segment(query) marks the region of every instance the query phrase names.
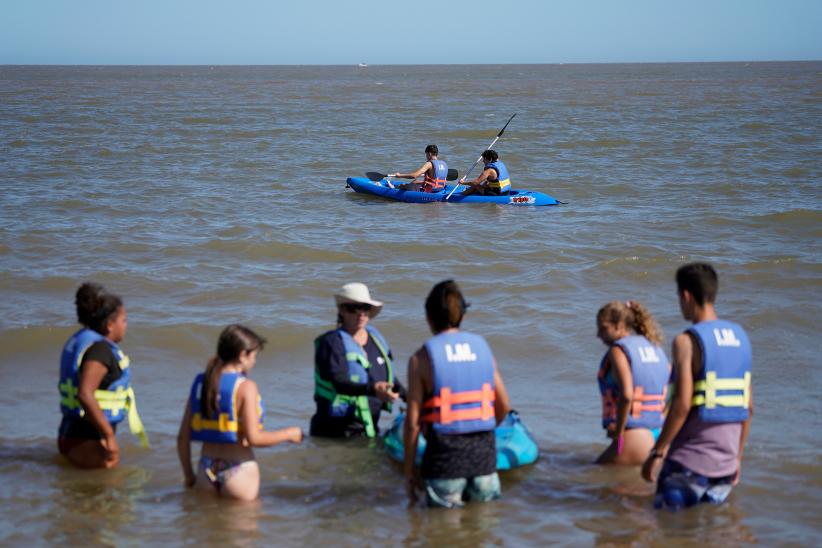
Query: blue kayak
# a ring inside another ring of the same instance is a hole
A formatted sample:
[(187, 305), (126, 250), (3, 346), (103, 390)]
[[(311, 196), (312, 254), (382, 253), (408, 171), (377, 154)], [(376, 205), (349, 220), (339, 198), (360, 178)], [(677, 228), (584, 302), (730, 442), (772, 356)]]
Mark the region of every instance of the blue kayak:
[[(497, 470), (507, 470), (534, 463), (537, 459), (539, 451), (536, 443), (528, 430), (521, 421), (516, 411), (511, 411), (496, 429)], [(384, 434), (383, 443), (390, 457), (400, 462), (404, 461), (403, 424), (405, 417), (404, 413), (400, 413), (396, 418), (390, 429)], [(420, 434), (417, 448), (416, 463), (420, 466), (426, 443), (424, 437)]]
[[(347, 179), (347, 185), (352, 188), (355, 192), (369, 194), (401, 202), (414, 203), (444, 202), (446, 197), (454, 187), (454, 185), (447, 185), (443, 191), (430, 193), (398, 189), (389, 187), (387, 180), (375, 182), (363, 177), (353, 177)], [(512, 190), (506, 195), (501, 196), (461, 195), (462, 190), (458, 189), (446, 202), (451, 203), (488, 203), (504, 205), (537, 206), (557, 205), (561, 202), (546, 194), (534, 191), (520, 190)], [(468, 187), (461, 185), (463, 189)]]

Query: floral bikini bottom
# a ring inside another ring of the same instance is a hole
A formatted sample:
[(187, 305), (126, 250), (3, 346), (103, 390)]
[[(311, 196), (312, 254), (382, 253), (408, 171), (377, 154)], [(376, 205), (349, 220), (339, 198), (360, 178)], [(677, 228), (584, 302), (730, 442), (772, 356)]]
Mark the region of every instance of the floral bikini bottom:
[(255, 460), (235, 461), (220, 458), (205, 456), (200, 457), (198, 466), (200, 471), (207, 477), (214, 488), (219, 492), (226, 481), (230, 477), (241, 470), (244, 466), (253, 464)]

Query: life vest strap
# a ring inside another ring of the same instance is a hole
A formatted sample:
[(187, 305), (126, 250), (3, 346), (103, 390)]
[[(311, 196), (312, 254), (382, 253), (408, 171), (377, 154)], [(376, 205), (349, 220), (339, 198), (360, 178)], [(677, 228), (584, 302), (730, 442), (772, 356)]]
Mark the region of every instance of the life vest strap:
[(228, 413), (220, 413), (217, 420), (204, 418), (201, 413), (193, 413), (191, 420), (191, 427), (193, 431), (212, 430), (222, 432), (238, 432), (238, 422), (230, 420)]
[[(489, 420), (495, 416), (494, 408), (495, 392), (489, 383), (484, 383), (480, 390), (454, 392), (448, 387), (441, 388), (439, 395), (431, 398), (423, 404), (423, 408), (434, 410), (426, 414), (422, 417), (422, 421), (446, 424), (458, 421), (477, 420)], [(481, 406), (462, 409), (453, 409), (453, 405), (467, 404), (477, 403)]]
[[(734, 407), (749, 408), (750, 398), (751, 372), (745, 372), (743, 378), (718, 378), (715, 371), (708, 371), (704, 380), (697, 381), (694, 385), (694, 396), (692, 400), (692, 405), (712, 409), (718, 406), (725, 407)], [(741, 391), (741, 394), (731, 394), (717, 395), (718, 390)]]
[(634, 394), (631, 405), (631, 413), (634, 418), (639, 418), (643, 412), (660, 412), (664, 411), (667, 387), (663, 388), (663, 394), (645, 394), (643, 386), (634, 386)]

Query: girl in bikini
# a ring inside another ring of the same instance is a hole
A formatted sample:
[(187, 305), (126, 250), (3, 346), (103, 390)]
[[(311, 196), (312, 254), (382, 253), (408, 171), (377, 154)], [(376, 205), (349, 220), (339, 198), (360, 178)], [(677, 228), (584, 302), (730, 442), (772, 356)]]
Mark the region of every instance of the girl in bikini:
[(600, 363), (597, 378), (602, 399), (602, 425), (612, 442), (595, 461), (600, 464), (614, 464), (633, 465), (642, 464), (658, 435), (663, 422), (667, 390), (671, 368), (667, 357), (661, 346), (662, 334), (651, 314), (643, 305), (636, 301), (613, 301), (602, 307), (597, 314), (597, 335), (608, 348)]
[[(256, 383), (246, 376), (256, 363), (257, 354), (263, 347), (265, 340), (249, 329), (240, 325), (230, 325), (224, 329), (218, 340), (217, 353), (208, 363), (206, 370), (194, 379), (178, 435), (178, 452), (184, 475), (186, 486), (211, 485), (219, 495), (242, 500), (254, 500), (258, 497), (260, 481), (259, 467), (251, 448), (271, 446), (284, 442), (300, 443), (303, 437), (302, 430), (297, 426), (274, 431), (264, 431), (263, 426), (264, 407)], [(201, 441), (203, 445), (196, 475), (191, 464), (191, 441)]]

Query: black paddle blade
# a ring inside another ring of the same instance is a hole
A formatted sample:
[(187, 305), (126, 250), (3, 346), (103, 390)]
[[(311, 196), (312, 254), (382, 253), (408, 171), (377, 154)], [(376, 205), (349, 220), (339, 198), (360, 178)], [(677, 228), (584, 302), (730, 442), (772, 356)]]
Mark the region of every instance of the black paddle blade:
[(457, 170), (455, 169), (448, 169), (446, 180), (449, 181), (457, 180), (459, 175)]
[(366, 172), (366, 177), (370, 180), (375, 182), (379, 182), (387, 177), (387, 176), (388, 175), (377, 172)]

